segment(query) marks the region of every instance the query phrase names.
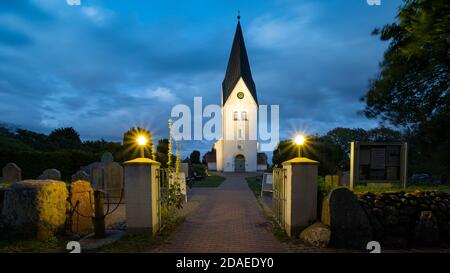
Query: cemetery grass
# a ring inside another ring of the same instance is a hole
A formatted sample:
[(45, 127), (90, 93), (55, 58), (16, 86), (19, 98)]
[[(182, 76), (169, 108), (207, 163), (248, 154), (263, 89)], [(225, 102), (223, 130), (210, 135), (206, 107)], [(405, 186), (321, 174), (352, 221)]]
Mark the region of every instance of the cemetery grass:
[(132, 253), (151, 252), (151, 250), (162, 244), (175, 229), (184, 221), (185, 217), (183, 216), (178, 216), (173, 219), (170, 223), (167, 223), (164, 229), (160, 231), (154, 236), (150, 234), (146, 233), (138, 234), (127, 234), (117, 241), (111, 244), (101, 248), (94, 252), (107, 253)]
[(252, 177), (246, 177), (246, 180), (249, 187), (257, 198), (258, 198), (261, 192), (261, 181), (262, 177), (260, 176), (256, 176)]
[(212, 174), (214, 175), (209, 175), (203, 179), (202, 180), (194, 181), (193, 180), (192, 187), (217, 187), (221, 185), (221, 184), (225, 179), (225, 177), (220, 176), (216, 175)]
[(0, 253), (55, 253), (66, 252), (65, 248), (68, 241), (72, 240), (72, 239), (59, 236), (54, 236), (45, 241), (31, 240), (4, 241), (0, 241)]

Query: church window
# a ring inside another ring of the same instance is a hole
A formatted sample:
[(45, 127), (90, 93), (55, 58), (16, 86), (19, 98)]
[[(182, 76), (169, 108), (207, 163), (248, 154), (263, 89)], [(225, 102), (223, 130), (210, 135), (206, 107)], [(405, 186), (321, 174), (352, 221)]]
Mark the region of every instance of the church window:
[(245, 111), (244, 110), (241, 114), (241, 119), (246, 121), (247, 119), (247, 112)]
[(242, 134), (243, 136), (242, 131), (242, 130), (240, 127), (238, 132), (239, 132), (238, 136), (240, 140), (241, 139), (243, 138)]
[(234, 119), (235, 121), (238, 120), (238, 115), (239, 115), (238, 111), (234, 111)]

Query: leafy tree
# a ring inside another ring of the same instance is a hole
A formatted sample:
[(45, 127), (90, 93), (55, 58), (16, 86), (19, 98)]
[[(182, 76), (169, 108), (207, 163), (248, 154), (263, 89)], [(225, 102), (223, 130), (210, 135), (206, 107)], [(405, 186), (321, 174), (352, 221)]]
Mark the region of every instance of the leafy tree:
[(59, 148), (66, 149), (72, 149), (77, 148), (81, 145), (81, 141), (80, 136), (73, 127), (66, 127), (64, 128), (59, 128), (54, 130), (50, 133), (48, 137), (50, 141), (56, 144)]
[(402, 140), (402, 136), (401, 132), (389, 128), (383, 127), (379, 127), (370, 130), (367, 132), (368, 140), (374, 142), (393, 142), (400, 141)]
[(157, 150), (157, 152), (162, 153), (163, 153), (167, 154), (168, 152), (168, 148), (169, 144), (168, 146), (169, 140), (167, 139), (162, 139), (158, 141)]
[(374, 30), (373, 34), (378, 35), (382, 41), (389, 41), (389, 46), (380, 65), (380, 72), (370, 83), (369, 90), (363, 99), (366, 103), (364, 114), (370, 118), (381, 118), (382, 121), (403, 127), (408, 133), (410, 141), (415, 141), (411, 152), (419, 157), (410, 157), (413, 165), (427, 157), (432, 166), (442, 166), (439, 170), (432, 168), (449, 176), (449, 170), (450, 128), (450, 94), (448, 84), (450, 80), (449, 66), (450, 62), (450, 4), (448, 0), (405, 0), (398, 13), (396, 22)]
[(202, 163), (200, 161), (200, 155), (201, 155), (199, 151), (198, 150), (194, 150), (190, 155), (190, 160), (191, 164), (198, 164)]
[(59, 147), (58, 142), (57, 144), (55, 140), (52, 141), (48, 136), (44, 134), (38, 133), (23, 129), (17, 129), (15, 134), (14, 137), (15, 138), (23, 143), (28, 145), (33, 148), (37, 150), (46, 151), (53, 151)]
[(328, 132), (325, 136), (329, 141), (336, 144), (340, 146), (342, 150), (343, 151), (347, 154), (351, 153), (350, 152), (350, 142), (357, 141), (367, 141), (368, 139), (368, 134), (364, 129), (360, 128), (354, 128), (356, 129), (338, 127)]
[[(319, 174), (323, 175), (334, 174), (340, 169), (346, 168), (345, 162), (348, 158), (344, 153), (340, 146), (330, 141), (330, 139), (326, 137), (314, 136), (310, 136), (302, 147), (302, 157), (306, 157), (320, 162), (319, 169)], [(277, 147), (273, 152), (272, 161), (274, 165), (281, 165), (283, 162), (298, 156), (298, 147), (290, 140), (284, 140), (279, 143)]]

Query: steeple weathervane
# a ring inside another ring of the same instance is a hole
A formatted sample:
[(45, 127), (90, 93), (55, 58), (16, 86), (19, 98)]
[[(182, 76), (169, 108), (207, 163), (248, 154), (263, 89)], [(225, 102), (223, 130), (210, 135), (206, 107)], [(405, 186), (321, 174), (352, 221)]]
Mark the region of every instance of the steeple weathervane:
[(239, 22), (241, 17), (240, 14), (240, 10), (238, 10), (238, 15), (237, 18)]

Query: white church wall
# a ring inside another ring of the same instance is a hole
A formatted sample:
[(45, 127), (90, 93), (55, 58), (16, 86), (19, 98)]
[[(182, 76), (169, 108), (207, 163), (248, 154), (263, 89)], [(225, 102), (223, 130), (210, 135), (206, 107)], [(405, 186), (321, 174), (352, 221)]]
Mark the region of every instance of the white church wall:
[[(247, 172), (257, 172), (257, 126), (257, 105), (253, 97), (241, 77), (236, 85), (222, 109), (222, 130), (223, 138), (220, 145), (222, 150), (218, 152), (216, 147), (217, 163), (217, 168), (227, 172), (235, 172), (234, 160), (236, 156), (240, 154), (245, 157), (245, 168)], [(247, 120), (235, 121), (235, 111), (239, 112), (237, 117), (242, 118), (242, 112), (245, 111)], [(240, 99), (236, 96), (240, 92), (244, 92), (244, 98)]]

